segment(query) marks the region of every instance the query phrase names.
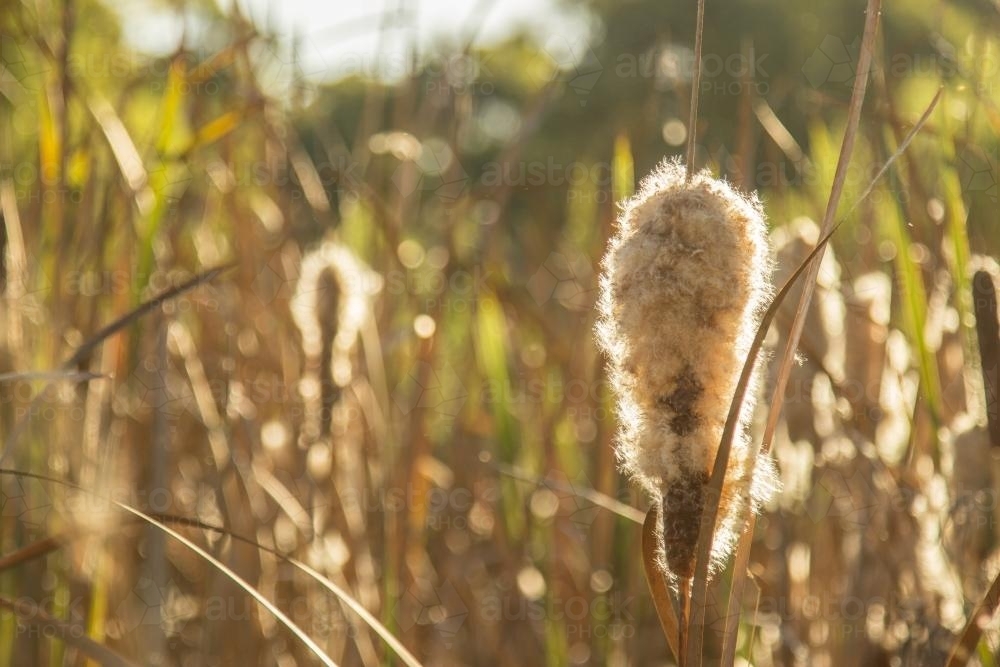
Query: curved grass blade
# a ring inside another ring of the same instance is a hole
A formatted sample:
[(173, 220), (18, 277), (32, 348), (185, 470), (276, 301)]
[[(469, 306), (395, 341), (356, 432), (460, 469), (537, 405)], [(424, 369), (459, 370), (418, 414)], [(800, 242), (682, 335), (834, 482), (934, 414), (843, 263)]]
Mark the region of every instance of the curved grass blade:
[[(738, 544), (733, 570), (734, 575), (726, 615), (729, 624), (726, 629), (723, 647), (723, 665), (730, 664), (735, 659), (736, 641), (736, 632), (739, 620), (739, 604), (743, 597), (743, 587), (747, 577), (742, 574), (746, 572), (749, 560), (750, 546), (756, 523), (756, 516), (751, 516)], [(942, 94), (940, 88), (921, 117), (904, 139), (897, 151), (888, 159), (874, 176), (859, 198), (835, 226), (834, 230), (847, 219), (857, 206), (864, 202), (890, 167), (903, 153), (928, 121)], [(767, 433), (773, 433), (773, 426), (770, 431), (766, 430), (760, 452), (756, 452), (751, 458), (768, 453), (771, 441)], [(776, 424), (778, 413), (772, 408), (769, 418), (769, 424), (772, 418)], [(736, 413), (731, 411), (729, 418), (733, 420)], [(742, 396), (734, 405), (738, 406), (742, 401)], [(801, 264), (808, 264), (809, 258)], [(788, 382), (786, 374), (784, 382)]]
[[(242, 577), (206, 550), (185, 536), (151, 515), (113, 499), (105, 498), (108, 503), (129, 514), (159, 529), (185, 546), (219, 571), (236, 584), (252, 597), (292, 633), (327, 667), (337, 667), (336, 663), (326, 655), (316, 642), (310, 637), (279, 608)], [(39, 474), (0, 468), (0, 474), (9, 474), (25, 477), (30, 477), (56, 483), (86, 491), (74, 484)]]
[[(822, 225), (823, 242), (818, 245), (799, 269), (809, 268), (809, 275), (789, 337), (789, 348), (794, 349), (800, 336), (820, 265), (820, 258), (833, 232), (841, 223), (833, 223), (846, 179), (848, 166), (853, 149), (870, 72), (882, 0), (868, 0), (864, 30), (857, 70), (849, 108), (848, 119), (833, 185)], [(762, 330), (766, 333), (766, 325), (762, 322), (742, 374), (716, 458), (708, 489), (709, 499), (699, 538), (692, 592), (690, 628), (686, 653), (692, 661), (691, 665), (700, 665), (702, 660), (704, 623), (708, 592), (708, 569), (714, 529), (718, 514), (718, 506), (735, 428), (734, 415), (738, 414), (763, 337)], [(789, 283), (797, 278), (801, 271), (796, 272), (778, 295), (783, 298)], [(777, 297), (768, 312), (772, 320), (776, 310)], [(791, 365), (792, 359), (786, 355), (781, 369)]]
[[(105, 340), (129, 325), (139, 318), (168, 301), (216, 277), (220, 274), (237, 265), (235, 261), (207, 270), (176, 286), (168, 289), (103, 327), (89, 338), (66, 360), (60, 365), (59, 370), (64, 371), (80, 370), (87, 362), (92, 351)], [(0, 466), (6, 461), (13, 451), (37, 404), (45, 392), (38, 392), (29, 404), (31, 409), (25, 410), (25, 416), (16, 423), (0, 456)]]
[[(423, 667), (411, 653), (388, 629), (348, 593), (313, 568), (293, 557), (289, 556), (274, 548), (263, 545), (256, 541), (223, 528), (186, 517), (157, 513), (144, 514), (98, 493), (67, 481), (58, 479), (44, 474), (0, 468), (0, 475), (24, 476), (61, 485), (78, 490), (110, 503), (131, 514), (136, 520), (160, 527), (162, 523), (172, 523), (214, 532), (255, 547), (288, 563), (314, 580), (335, 596), (362, 619), (408, 667)], [(0, 558), (0, 571), (57, 549), (61, 540), (56, 538), (45, 538), (8, 556)], [(91, 537), (93, 534), (81, 534), (73, 537)]]
[(654, 504), (649, 510), (643, 523), (642, 536), (642, 553), (644, 569), (647, 582), (661, 626), (668, 644), (675, 657), (679, 657), (679, 635), (680, 627), (669, 589), (657, 563), (658, 542), (656, 529), (660, 521), (659, 504)]
[(1000, 573), (994, 579), (990, 587), (973, 611), (964, 629), (952, 648), (947, 663), (947, 667), (960, 667), (969, 663), (973, 656), (984, 630), (988, 625), (997, 608), (1000, 607)]
[(92, 351), (106, 339), (128, 326), (137, 319), (165, 303), (213, 279), (222, 273), (236, 266), (236, 262), (231, 262), (203, 271), (182, 283), (166, 290), (105, 326), (89, 338), (75, 351), (73, 355), (62, 364), (62, 368), (71, 368), (85, 363)]
[[(715, 493), (716, 499), (723, 480), (738, 420), (739, 408), (742, 404), (758, 356), (769, 328), (777, 313), (778, 309), (799, 278), (803, 275), (811, 260), (819, 255), (842, 224), (843, 220), (836, 224), (832, 230), (818, 242), (816, 246), (786, 281), (774, 298), (761, 320), (758, 330), (751, 346), (731, 404), (730, 412), (724, 429), (715, 463), (715, 469), (710, 480), (710, 493)], [(709, 502), (706, 506), (706, 512), (699, 537), (698, 562), (694, 577), (696, 582), (700, 581), (705, 585), (695, 585), (694, 592), (701, 591), (701, 621), (704, 622), (704, 605), (707, 598), (707, 577), (708, 555), (711, 549), (711, 543), (718, 512), (718, 502)], [(688, 655), (701, 656), (701, 639), (696, 644), (697, 653)], [(720, 461), (722, 474), (717, 478), (715, 472), (720, 470)], [(700, 601), (693, 599), (692, 605)], [(704, 530), (709, 526), (713, 530)]]
[(318, 644), (297, 625), (279, 608), (269, 600), (252, 585), (206, 550), (177, 531), (151, 516), (137, 509), (120, 502), (110, 501), (122, 510), (131, 514), (156, 527), (185, 546), (213, 566), (241, 588), (272, 614), (283, 625), (290, 631), (327, 667), (337, 667), (336, 663), (320, 648)]

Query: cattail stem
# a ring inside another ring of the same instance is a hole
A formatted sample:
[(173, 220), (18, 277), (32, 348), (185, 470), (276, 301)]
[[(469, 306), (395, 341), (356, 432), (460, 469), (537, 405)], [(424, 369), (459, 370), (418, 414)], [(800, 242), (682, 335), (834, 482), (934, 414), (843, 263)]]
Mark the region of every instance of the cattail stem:
[(697, 0), (697, 11), (691, 96), (689, 112), (688, 135), (686, 149), (686, 180), (690, 181), (695, 172), (694, 163), (694, 158), (697, 134), (696, 130), (700, 92), (703, 29), (704, 19), (704, 0)]
[[(835, 214), (839, 205), (856, 137), (873, 57), (874, 46), (881, 9), (881, 0), (868, 0), (866, 12), (866, 19), (856, 75), (850, 103), (846, 127), (830, 196), (821, 226), (821, 235), (826, 236), (833, 227)], [(763, 447), (769, 449), (783, 404), (786, 385), (805, 323), (805, 316), (811, 301), (822, 259), (822, 252), (810, 264), (791, 329), (787, 336), (787, 345), (781, 361), (770, 403), (770, 411), (764, 434)]]
[(691, 581), (689, 577), (682, 577), (679, 583), (679, 648), (678, 659), (679, 667), (684, 667), (688, 664), (687, 641), (687, 635), (689, 630), (688, 623), (690, 616), (690, 587)]
[(997, 398), (999, 386), (998, 377), (1000, 373), (1000, 320), (998, 320), (998, 309), (996, 289), (991, 275), (986, 270), (979, 270), (974, 276), (972, 285), (977, 335), (980, 351), (981, 369), (984, 385), (988, 430), (993, 447), (1000, 447), (1000, 415)]

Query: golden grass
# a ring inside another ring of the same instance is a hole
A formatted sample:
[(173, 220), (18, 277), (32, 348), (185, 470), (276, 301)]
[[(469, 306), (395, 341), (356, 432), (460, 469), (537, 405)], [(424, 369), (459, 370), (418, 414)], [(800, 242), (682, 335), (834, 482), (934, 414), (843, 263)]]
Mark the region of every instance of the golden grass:
[[(613, 128), (601, 153), (573, 155), (590, 177), (531, 184), (484, 179), (458, 138), (477, 111), (477, 97), (419, 69), (394, 86), (358, 81), (316, 91), (278, 41), (237, 13), (214, 17), (214, 46), (187, 44), (169, 57), (148, 59), (111, 48), (94, 26), (110, 19), (96, 3), (11, 2), (0, 8), (0, 201), (2, 254), (0, 320), (0, 664), (669, 665), (682, 640), (669, 590), (647, 570), (655, 511), (617, 474), (613, 446), (618, 420), (592, 331), (597, 271), (617, 209), (649, 162), (644, 134), (628, 126)], [(779, 249), (779, 275), (805, 274), (774, 317), (767, 344), (772, 368), (750, 434), (776, 459), (784, 489), (742, 536), (732, 565), (705, 587), (710, 545), (699, 546), (691, 624), (687, 660), (762, 665), (994, 663), (998, 646), (997, 463), (995, 262), (978, 255), (998, 250), (975, 216), (996, 186), (996, 166), (975, 157), (996, 145), (998, 92), (983, 86), (985, 57), (964, 59), (954, 81), (931, 75), (887, 81), (883, 47), (870, 28), (863, 50), (876, 71), (864, 107), (858, 84), (851, 104), (797, 137), (776, 97), (742, 99), (740, 181), (759, 188)], [(525, 85), (518, 123), (497, 151), (496, 168), (537, 158), (539, 134), (574, 93), (563, 75), (517, 46), (475, 75), (497, 88)], [(772, 154), (795, 163), (794, 175), (777, 183), (760, 182)], [(799, 265), (827, 237), (836, 253)], [(995, 37), (976, 32), (978, 54), (993, 53)], [(724, 462), (739, 410), (718, 448)], [(687, 137), (712, 145), (712, 126)], [(429, 79), (448, 94), (427, 95)]]

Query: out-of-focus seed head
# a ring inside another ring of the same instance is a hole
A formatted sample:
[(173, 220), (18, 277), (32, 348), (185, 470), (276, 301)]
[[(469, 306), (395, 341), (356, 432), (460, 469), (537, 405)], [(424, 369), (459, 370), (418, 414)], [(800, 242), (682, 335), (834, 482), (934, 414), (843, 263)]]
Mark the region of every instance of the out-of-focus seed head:
[(332, 241), (326, 241), (302, 259), (301, 271), (291, 303), (292, 316), (302, 334), (303, 348), (307, 356), (318, 356), (324, 343), (324, 336), (333, 336), (332, 344), (333, 352), (329, 371), (335, 383), (343, 387), (350, 381), (352, 371), (349, 354), (355, 344), (364, 321), (370, 316), (373, 297), (382, 290), (383, 277), (371, 269), (347, 247)]

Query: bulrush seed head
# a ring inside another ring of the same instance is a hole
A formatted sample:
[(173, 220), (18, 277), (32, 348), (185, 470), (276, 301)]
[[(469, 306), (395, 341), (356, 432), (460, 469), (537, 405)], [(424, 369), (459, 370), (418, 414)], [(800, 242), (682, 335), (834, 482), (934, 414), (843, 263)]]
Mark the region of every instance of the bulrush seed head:
[[(384, 281), (381, 275), (371, 269), (347, 247), (333, 241), (326, 241), (302, 259), (300, 274), (290, 306), (293, 318), (301, 333), (306, 356), (321, 356), (324, 345), (332, 345), (333, 351), (329, 373), (339, 386), (346, 386), (351, 379), (352, 371), (349, 355), (356, 343), (365, 320), (371, 316), (372, 300), (381, 291)], [(324, 340), (331, 335), (333, 340)]]
[[(644, 180), (638, 193), (625, 204), (603, 263), (597, 336), (608, 358), (611, 381), (617, 395), (621, 427), (616, 449), (622, 469), (662, 504), (666, 568), (674, 575), (688, 577), (693, 573), (696, 544), (708, 493), (708, 483), (735, 388), (757, 326), (758, 317), (771, 291), (768, 233), (760, 205), (704, 171), (686, 181), (684, 168), (676, 161), (665, 161)], [(727, 469), (713, 544), (711, 572), (716, 572), (728, 557), (748, 517), (774, 492), (776, 476), (767, 456), (750, 461), (750, 444), (746, 431), (753, 409), (752, 391), (747, 393)]]
[(363, 326), (371, 316), (372, 301), (382, 288), (383, 277), (371, 269), (347, 247), (332, 241), (325, 241), (302, 259), (300, 276), (290, 305), (293, 318), (301, 333), (306, 362), (306, 379), (301, 388), (307, 407), (306, 433), (313, 437), (330, 432), (334, 404), (340, 396), (340, 388), (348, 385), (354, 376), (353, 358), (356, 345)]

